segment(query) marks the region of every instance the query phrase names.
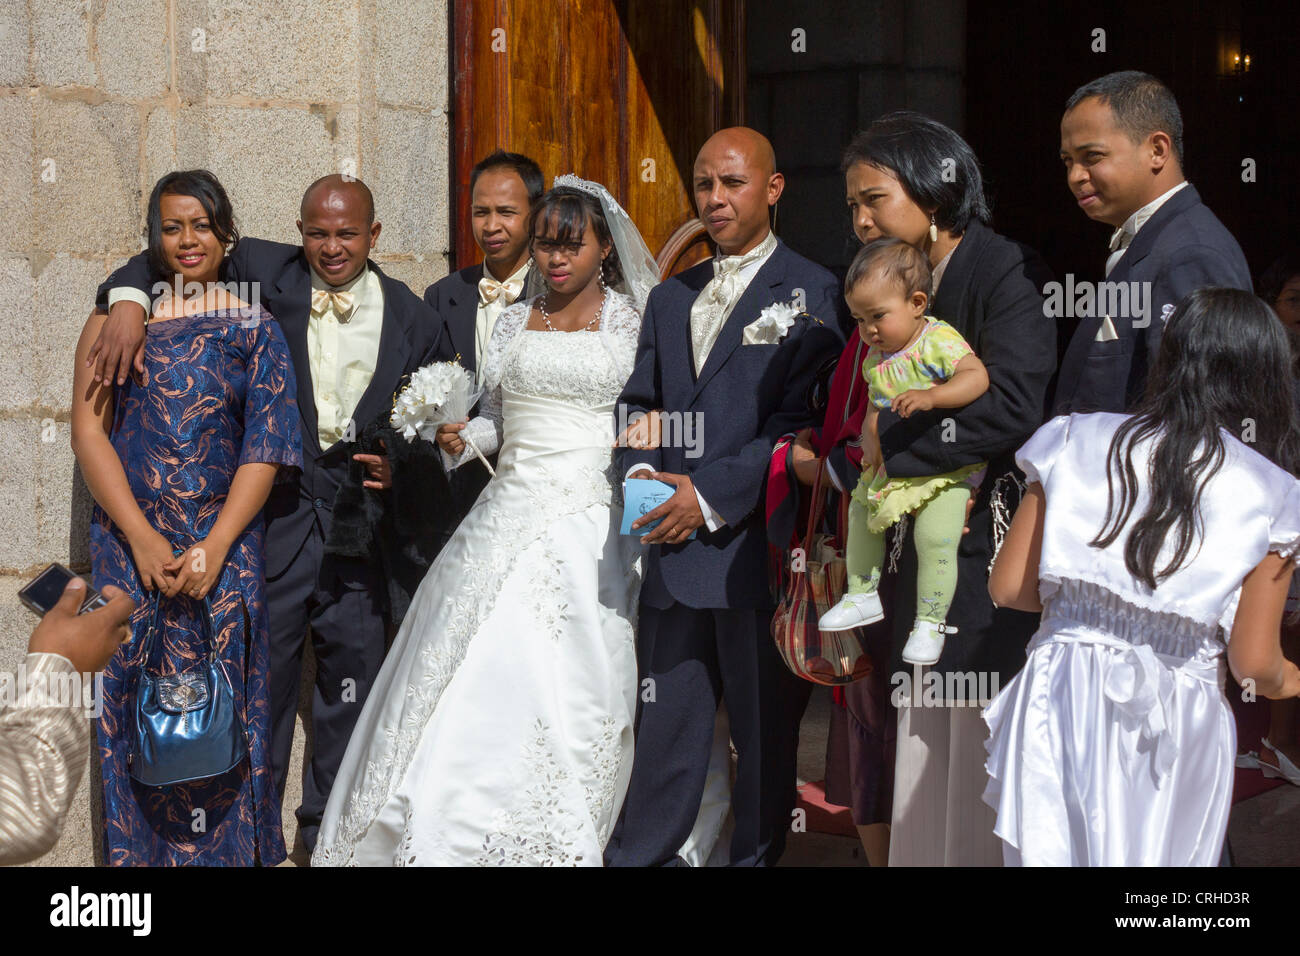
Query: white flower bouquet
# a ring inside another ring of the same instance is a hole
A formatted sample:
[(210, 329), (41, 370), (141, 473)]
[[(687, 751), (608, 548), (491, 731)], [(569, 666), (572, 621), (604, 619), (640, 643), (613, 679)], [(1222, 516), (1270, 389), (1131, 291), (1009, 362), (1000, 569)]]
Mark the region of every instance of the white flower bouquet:
[[(436, 441), (436, 431), (442, 425), (467, 421), (470, 412), (483, 390), (475, 386), (472, 373), (455, 361), (431, 363), (418, 369), (412, 374), (409, 382), (396, 397), (389, 422), (409, 441), (417, 436), (432, 442)], [(462, 430), (461, 437), (494, 477), (494, 470), (469, 437)]]

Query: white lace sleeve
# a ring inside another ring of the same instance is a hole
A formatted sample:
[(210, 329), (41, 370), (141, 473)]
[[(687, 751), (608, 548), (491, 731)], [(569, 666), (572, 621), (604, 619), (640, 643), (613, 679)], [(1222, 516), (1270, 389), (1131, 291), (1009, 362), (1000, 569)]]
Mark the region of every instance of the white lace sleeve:
[(631, 375), (635, 362), (637, 347), (640, 335), (642, 317), (631, 298), (620, 293), (612, 293), (602, 316), (601, 329), (603, 333), (602, 341), (609, 352), (621, 377), (625, 380)]
[[(501, 407), (501, 378), (504, 364), (526, 323), (532, 300), (516, 302), (503, 311), (496, 322), (484, 356), (482, 357), (485, 390), (478, 407), (480, 412), (469, 421), (460, 434), (475, 446), (487, 458), (500, 448), (503, 432), (503, 419)], [(477, 459), (468, 443), (455, 458), (442, 451), (443, 462), (449, 472), (469, 461)]]

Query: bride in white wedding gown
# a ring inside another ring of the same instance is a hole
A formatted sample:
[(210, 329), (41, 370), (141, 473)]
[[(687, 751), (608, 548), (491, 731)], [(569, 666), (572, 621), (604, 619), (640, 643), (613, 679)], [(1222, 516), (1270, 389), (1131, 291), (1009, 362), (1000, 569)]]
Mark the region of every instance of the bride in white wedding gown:
[[(575, 332), (554, 330), (543, 295), (508, 307), (496, 322), (483, 364), (487, 390), (478, 416), (463, 431), (485, 455), (500, 449), (497, 474), (426, 574), (365, 705), (329, 797), (312, 865), (598, 865), (621, 806), (631, 768), (637, 675), (634, 641), (641, 546), (635, 536), (620, 536), (621, 476), (612, 472), (615, 405), (634, 363), (644, 300), (656, 278), (653, 259), (626, 215), (601, 186), (564, 176), (554, 183), (597, 198), (617, 252), (623, 280), (604, 293), (597, 318)], [(553, 245), (576, 247), (569, 235)], [(471, 456), (467, 447), (454, 464)]]

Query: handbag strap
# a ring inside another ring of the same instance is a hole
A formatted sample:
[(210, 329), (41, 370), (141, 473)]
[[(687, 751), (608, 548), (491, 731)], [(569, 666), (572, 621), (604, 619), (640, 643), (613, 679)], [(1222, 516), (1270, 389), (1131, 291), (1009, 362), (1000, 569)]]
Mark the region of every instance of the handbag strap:
[[(853, 360), (854, 364), (854, 372), (842, 413), (841, 428), (848, 422), (853, 404), (853, 397), (859, 383), (865, 381), (861, 372), (862, 354), (863, 348), (866, 344), (859, 334)], [(836, 528), (836, 536), (841, 546), (847, 546), (847, 532), (849, 499), (851, 495), (851, 491), (842, 491), (839, 496), (838, 521)], [(829, 463), (829, 451), (824, 458), (825, 462)]]
[[(161, 609), (161, 592), (155, 589), (152, 593), (150, 610), (146, 617), (148, 623), (140, 654), (140, 665), (146, 669), (150, 666), (155, 645), (160, 643), (157, 636), (159, 631), (158, 622)], [(212, 618), (210, 596), (205, 596), (201, 603), (200, 616), (200, 628), (207, 646), (206, 657), (216, 658), (215, 627)]]
[(853, 397), (857, 386), (863, 378), (861, 367), (861, 355), (862, 347), (866, 344), (859, 334), (854, 356), (854, 372), (852, 376), (848, 394), (844, 403), (841, 427), (848, 422), (853, 403)]
[(823, 456), (818, 461), (818, 469), (815, 477), (803, 545), (805, 560), (811, 553), (812, 543), (824, 517), (825, 503), (828, 481), (825, 474), (827, 458)]

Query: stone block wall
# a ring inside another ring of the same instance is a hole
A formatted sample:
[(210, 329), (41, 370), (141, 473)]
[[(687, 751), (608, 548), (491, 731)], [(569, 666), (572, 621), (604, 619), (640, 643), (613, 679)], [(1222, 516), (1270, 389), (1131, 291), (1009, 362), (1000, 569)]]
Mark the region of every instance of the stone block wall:
[[(15, 593), (30, 576), (53, 560), (88, 570), (87, 531), (90, 503), (68, 444), (73, 350), (91, 305), (94, 288), (113, 267), (141, 248), (145, 204), (155, 179), (171, 169), (207, 167), (220, 178), (230, 194), (241, 232), (293, 242), (300, 194), (311, 180), (331, 172), (352, 172), (371, 185), (383, 228), (375, 259), (418, 292), (448, 270), (449, 56), (447, 0), (343, 0), (330, 4), (293, 0), (11, 0), (0, 5), (0, 295), (0, 556), (0, 668), (13, 669), (22, 661), (35, 617), (18, 603)], [(60, 844), (37, 864), (87, 865), (97, 861), (91, 791), (99, 785), (92, 761)], [(286, 838), (292, 840), (304, 735), (299, 732), (285, 815)]]

